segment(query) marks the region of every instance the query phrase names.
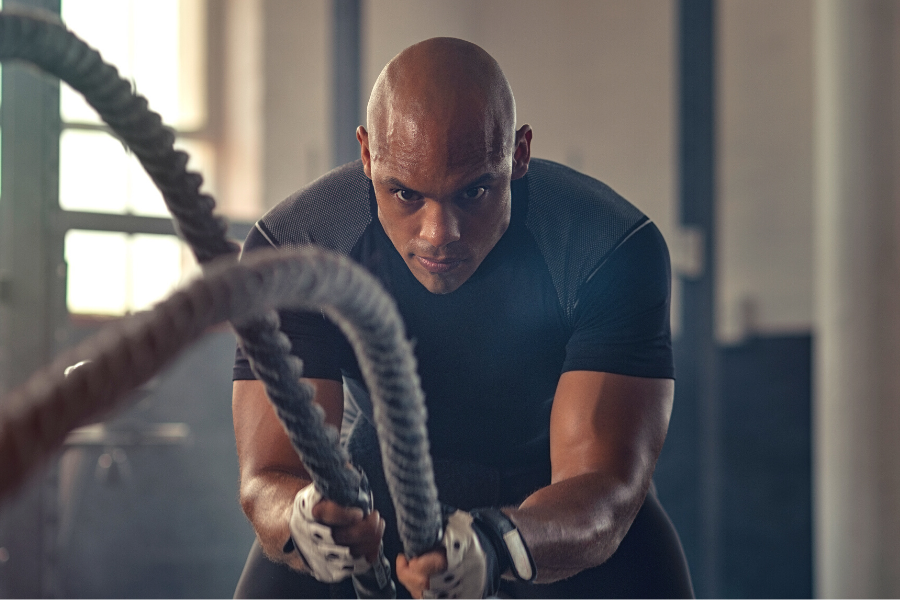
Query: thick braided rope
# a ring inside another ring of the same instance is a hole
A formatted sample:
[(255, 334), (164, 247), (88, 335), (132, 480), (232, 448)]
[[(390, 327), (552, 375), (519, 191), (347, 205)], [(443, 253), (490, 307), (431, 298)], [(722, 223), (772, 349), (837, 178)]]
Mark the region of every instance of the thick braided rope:
[[(357, 471), (346, 468), (350, 459), (339, 443), (337, 432), (331, 427), (326, 426), (321, 408), (313, 402), (314, 392), (310, 386), (300, 381), (302, 374), (302, 362), (289, 354), (290, 341), (278, 328), (277, 313), (270, 312), (234, 327), (240, 331), (239, 341), (258, 379), (264, 383), (269, 397), (293, 445), (322, 495), (344, 506), (354, 506), (359, 504), (360, 477)], [(321, 448), (333, 448), (332, 452), (323, 452)]]
[[(148, 109), (146, 100), (132, 92), (130, 84), (118, 77), (117, 71), (55, 19), (30, 12), (6, 11), (0, 12), (0, 59), (15, 58), (27, 60), (54, 74), (80, 91), (108, 124), (130, 146), (161, 191), (181, 233), (201, 263), (207, 263), (215, 257), (234, 253), (235, 247), (225, 239), (226, 223), (212, 214), (214, 199), (198, 192), (203, 178), (186, 170), (187, 154), (173, 149), (174, 133), (163, 125), (159, 116)], [(388, 482), (397, 510), (401, 538), (409, 555), (421, 554), (437, 542), (432, 524), (438, 510), (429, 455), (416, 445), (415, 409), (424, 407), (413, 364), (411, 380), (396, 377), (404, 369), (391, 362), (392, 347), (381, 342), (379, 350), (369, 353), (372, 365), (359, 361), (370, 386), (375, 389), (370, 379), (380, 372), (386, 379), (385, 389), (374, 392), (376, 420)], [(357, 475), (344, 467), (346, 456), (337, 445), (335, 436), (326, 428), (309, 391), (297, 381), (302, 370), (298, 360), (288, 355), (289, 343), (278, 330), (277, 315), (273, 312), (236, 327), (255, 372), (263, 382), (297, 450), (325, 496), (347, 505), (356, 502)], [(359, 354), (364, 351), (362, 338), (338, 314), (334, 314)], [(391, 398), (393, 390), (406, 394), (397, 402), (382, 406), (379, 398)]]
[[(308, 310), (323, 310), (341, 329), (353, 347), (373, 400), (375, 423), (379, 438), (388, 487), (396, 509), (399, 533), (407, 555), (415, 556), (432, 549), (440, 538), (442, 527), (427, 438), (425, 406), (411, 345), (405, 336), (403, 323), (391, 298), (369, 274), (347, 258), (310, 248), (302, 252), (322, 258), (323, 262), (272, 273), (273, 277), (286, 277), (285, 281), (273, 283), (304, 302), (294, 307)], [(290, 371), (279, 373), (275, 386), (266, 381), (276, 369), (262, 363), (271, 357), (258, 354), (250, 359), (258, 376), (264, 381), (290, 436), (299, 413), (296, 405), (301, 394), (281, 385), (285, 381), (299, 388), (297, 381), (302, 367), (298, 359), (290, 357)], [(302, 439), (294, 442), (309, 469), (318, 467), (306, 458)], [(289, 341), (281, 332), (275, 332), (283, 347), (289, 348)], [(353, 496), (337, 500), (349, 506), (357, 501)], [(358, 483), (354, 479), (346, 489), (355, 494)], [(241, 338), (241, 344), (254, 343), (253, 335)], [(319, 429), (326, 430), (316, 407)], [(324, 495), (327, 483), (316, 481)], [(236, 329), (244, 329), (244, 322), (236, 322)], [(282, 359), (275, 356), (275, 366)], [(330, 435), (336, 435), (336, 431), (328, 429)], [(352, 473), (346, 469), (341, 469), (341, 473)]]
[(58, 77), (83, 94), (88, 102), (134, 153), (160, 190), (168, 208), (176, 220), (176, 226), (192, 248), (199, 262), (204, 263), (222, 254), (234, 254), (238, 249), (226, 239), (227, 224), (224, 219), (213, 215), (214, 199), (200, 192), (202, 176), (186, 170), (188, 155), (173, 148), (175, 133), (163, 124), (159, 115), (149, 109), (145, 98), (133, 92), (131, 84), (120, 77), (115, 67), (103, 61), (99, 53), (66, 29), (63, 24), (47, 13), (10, 9), (5, 9), (0, 20), (0, 60), (17, 59), (25, 60)]
[[(232, 254), (236, 249), (225, 237), (227, 223), (211, 213), (216, 203), (210, 196), (200, 193), (202, 176), (186, 171), (187, 154), (173, 149), (174, 133), (162, 124), (160, 116), (149, 109), (146, 99), (134, 93), (130, 84), (119, 76), (115, 67), (103, 61), (100, 55), (67, 29), (52, 14), (14, 9), (0, 12), (0, 59), (16, 58), (28, 61), (57, 76), (83, 94), (88, 102), (134, 152), (161, 191), (178, 229), (203, 265), (218, 256)], [(289, 368), (289, 353), (278, 342), (278, 317), (273, 313), (257, 324), (267, 330), (253, 332), (248, 328), (242, 328), (241, 333), (253, 337), (257, 342), (248, 346), (248, 353), (265, 357), (262, 363), (268, 365), (267, 373), (286, 372)], [(357, 486), (343, 467), (318, 471), (320, 485), (338, 498), (347, 498)], [(321, 444), (318, 451), (307, 449), (306, 457), (323, 466), (345, 463), (345, 456), (335, 452), (337, 444)], [(323, 442), (314, 421), (293, 418), (292, 439), (310, 439)], [(278, 382), (264, 375), (269, 390), (278, 399), (284, 398), (298, 387), (282, 379), (281, 391), (274, 390)], [(314, 408), (310, 394), (304, 393), (291, 406), (301, 415), (308, 416)]]
[[(414, 556), (432, 548), (440, 537), (441, 519), (428, 450), (425, 409), (418, 386), (415, 361), (394, 303), (372, 276), (347, 258), (316, 248), (307, 248), (296, 253), (258, 252), (241, 263), (218, 264), (205, 276), (155, 306), (153, 310), (123, 321), (61, 356), (3, 399), (0, 415), (0, 497), (12, 491), (42, 461), (61, 445), (69, 430), (111, 409), (125, 393), (144, 383), (211, 326), (226, 320), (245, 323), (277, 307), (326, 310), (349, 336), (362, 364), (367, 364), (364, 374), (376, 404), (376, 423), (383, 448), (410, 458), (409, 472), (388, 472), (388, 481), (401, 521), (400, 526), (407, 552)], [(321, 408), (306, 417), (316, 422), (320, 437), (316, 440), (303, 440), (300, 446), (335, 442), (338, 432), (324, 424)], [(64, 378), (64, 367), (79, 360), (91, 361)], [(401, 429), (385, 422), (399, 414), (404, 421)], [(290, 398), (283, 407), (295, 418)], [(391, 433), (392, 428), (404, 431), (401, 439)], [(299, 360), (291, 366), (299, 370)]]

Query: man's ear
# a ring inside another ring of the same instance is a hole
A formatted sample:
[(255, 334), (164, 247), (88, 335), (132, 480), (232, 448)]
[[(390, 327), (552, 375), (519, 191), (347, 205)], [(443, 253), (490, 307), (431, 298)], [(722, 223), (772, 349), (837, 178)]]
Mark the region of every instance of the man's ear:
[(363, 126), (359, 126), (356, 131), (356, 136), (361, 148), (361, 158), (363, 163), (365, 175), (371, 179), (371, 156), (369, 147), (368, 132)]
[(513, 160), (513, 166), (511, 180), (518, 179), (525, 176), (528, 170), (530, 159), (530, 147), (533, 133), (531, 127), (525, 123), (515, 134), (515, 146)]

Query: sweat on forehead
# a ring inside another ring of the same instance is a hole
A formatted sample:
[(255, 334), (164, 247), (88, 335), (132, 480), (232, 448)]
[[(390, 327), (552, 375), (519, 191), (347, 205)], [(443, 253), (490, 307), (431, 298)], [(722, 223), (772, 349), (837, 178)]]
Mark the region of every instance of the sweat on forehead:
[(515, 104), (509, 84), (496, 61), (480, 47), (462, 40), (451, 38), (432, 38), (407, 48), (390, 61), (377, 79), (370, 98), (367, 113), (367, 126), (371, 149), (376, 160), (378, 154), (410, 144), (429, 147), (436, 151), (447, 150), (450, 161), (463, 160), (465, 155), (484, 152), (501, 156), (512, 151), (515, 127)]

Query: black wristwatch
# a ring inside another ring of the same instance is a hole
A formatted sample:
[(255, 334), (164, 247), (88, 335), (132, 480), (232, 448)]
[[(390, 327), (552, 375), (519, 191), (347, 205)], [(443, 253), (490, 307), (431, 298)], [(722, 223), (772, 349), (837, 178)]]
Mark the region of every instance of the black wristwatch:
[(497, 552), (501, 564), (500, 569), (501, 574), (510, 569), (514, 576), (521, 581), (530, 582), (536, 578), (536, 570), (533, 558), (524, 540), (518, 530), (508, 516), (498, 509), (492, 508), (484, 508), (471, 511), (474, 523), (491, 542)]

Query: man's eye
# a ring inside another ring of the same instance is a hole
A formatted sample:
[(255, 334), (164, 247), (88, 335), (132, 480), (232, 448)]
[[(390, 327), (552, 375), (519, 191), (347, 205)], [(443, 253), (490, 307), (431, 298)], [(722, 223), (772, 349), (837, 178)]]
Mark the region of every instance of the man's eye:
[(401, 189), (395, 191), (394, 194), (397, 198), (403, 202), (411, 202), (415, 201), (418, 197), (416, 193), (406, 190)]
[(467, 200), (476, 200), (482, 197), (486, 192), (488, 188), (480, 186), (479, 187), (475, 187), (465, 191), (463, 194), (463, 198)]

